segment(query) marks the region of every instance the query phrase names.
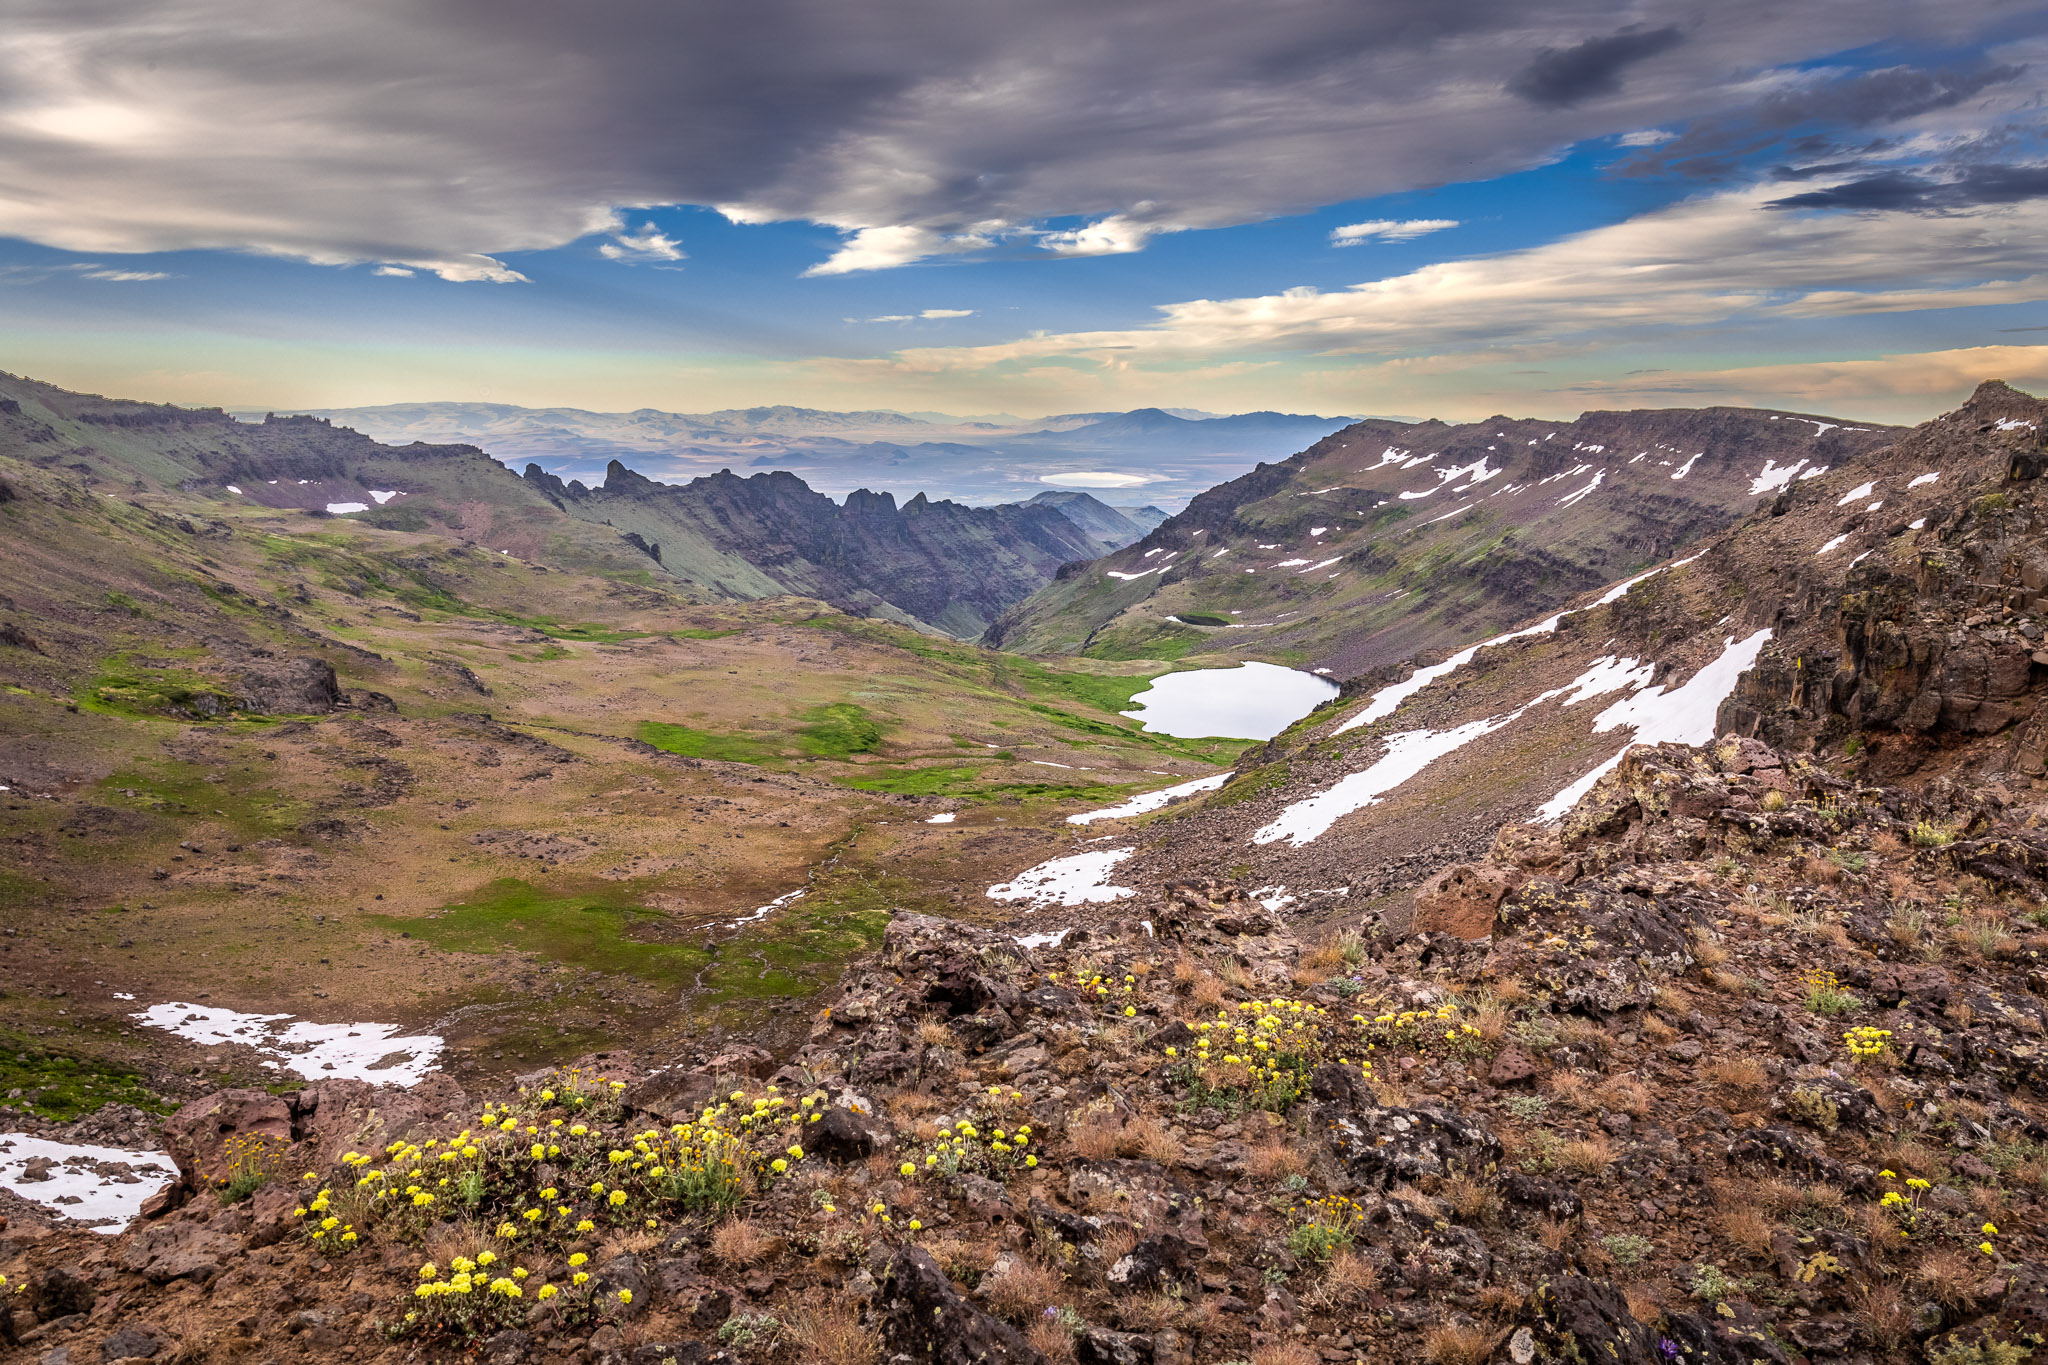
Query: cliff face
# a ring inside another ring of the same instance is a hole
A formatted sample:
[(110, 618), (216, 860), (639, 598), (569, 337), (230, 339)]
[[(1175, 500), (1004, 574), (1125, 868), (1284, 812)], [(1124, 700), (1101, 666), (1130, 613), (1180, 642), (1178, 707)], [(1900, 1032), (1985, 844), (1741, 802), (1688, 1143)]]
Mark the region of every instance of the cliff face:
[[(815, 597), (852, 611), (930, 624), (957, 636), (976, 637), (996, 615), (1049, 581), (1063, 563), (1097, 558), (1108, 549), (1054, 504), (1030, 503), (977, 508), (915, 496), (899, 506), (892, 494), (857, 490), (840, 505), (785, 471), (740, 478), (726, 471), (678, 486), (657, 483), (613, 461), (600, 488), (560, 480), (529, 464), (525, 477), (573, 516), (607, 524), (662, 548), (661, 561), (674, 573), (707, 575), (720, 586), (750, 597), (783, 592)], [(1114, 510), (1087, 499), (1099, 522), (1124, 521)], [(689, 560), (678, 558), (676, 546), (688, 546)]]
[(1174, 657), (1216, 649), (1320, 666), (1342, 679), (1414, 656), (1454, 648), (1670, 557), (1741, 518), (1789, 482), (1815, 478), (1896, 435), (1896, 429), (1756, 409), (1709, 409), (1587, 413), (1570, 423), (1496, 417), (1464, 425), (1363, 421), (1280, 463), (1265, 466), (1197, 496), (1185, 510), (1088, 572), (1071, 572), (998, 621), (989, 641), (1027, 652), (1076, 652), (1105, 657)]

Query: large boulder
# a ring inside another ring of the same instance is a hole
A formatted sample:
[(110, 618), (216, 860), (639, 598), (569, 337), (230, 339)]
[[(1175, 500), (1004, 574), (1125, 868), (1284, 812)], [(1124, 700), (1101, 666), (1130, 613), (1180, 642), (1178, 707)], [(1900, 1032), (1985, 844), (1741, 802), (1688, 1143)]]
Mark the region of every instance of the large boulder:
[(890, 1263), (879, 1288), (877, 1300), (883, 1336), (890, 1350), (925, 1365), (1043, 1365), (1044, 1359), (1015, 1329), (986, 1313), (958, 1291), (930, 1255), (917, 1246), (903, 1246)]
[(1373, 1187), (1461, 1172), (1490, 1176), (1504, 1155), (1500, 1142), (1484, 1125), (1446, 1108), (1397, 1108), (1368, 1104), (1337, 1110), (1329, 1115), (1328, 1141), (1353, 1175)]
[(1469, 941), (1484, 938), (1492, 933), (1498, 906), (1510, 889), (1510, 878), (1505, 869), (1489, 864), (1460, 863), (1447, 867), (1424, 882), (1416, 891), (1413, 928), (1419, 932), (1448, 933)]

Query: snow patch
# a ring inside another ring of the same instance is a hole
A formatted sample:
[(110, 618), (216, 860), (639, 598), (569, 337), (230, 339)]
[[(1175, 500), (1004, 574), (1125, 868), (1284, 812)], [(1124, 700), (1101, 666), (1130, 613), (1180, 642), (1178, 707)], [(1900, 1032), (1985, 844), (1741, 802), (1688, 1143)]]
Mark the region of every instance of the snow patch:
[(1849, 533), (1842, 533), (1832, 538), (1822, 545), (1816, 552), (1816, 557), (1827, 554), (1837, 548), (1849, 538)]
[(227, 491), (238, 496), (244, 496), (243, 491), (240, 487), (231, 484), (225, 486)]
[(351, 502), (331, 502), (326, 505), (326, 511), (331, 515), (339, 516), (368, 511), (370, 505), (366, 503), (349, 501)]
[(1168, 787), (1135, 795), (1116, 806), (1069, 816), (1067, 823), (1084, 826), (1102, 819), (1118, 819), (1146, 813), (1163, 807), (1176, 799), (1222, 787), (1233, 775), (1229, 771)]
[(1940, 477), (1939, 472), (1929, 472), (1916, 477), (1907, 484), (1907, 490), (1927, 484), (1936, 483)]
[(1838, 507), (1869, 497), (1874, 490), (1875, 482), (1865, 482), (1848, 491), (1839, 498), (1837, 503)]
[(1691, 471), (1698, 459), (1702, 457), (1704, 452), (1699, 452), (1687, 459), (1670, 477), (1673, 481), (1683, 480)]
[(1563, 507), (1569, 506), (1584, 498), (1594, 491), (1604, 482), (1605, 469), (1595, 473), (1591, 482), (1583, 488), (1559, 500), (1556, 506)]
[(403, 496), (403, 491), (390, 491), (368, 490), (369, 496), (380, 506), (385, 504), (395, 497)]
[(936, 825), (954, 823), (957, 817), (955, 812), (942, 812), (927, 818), (924, 823)]
[(1808, 462), (1803, 458), (1781, 469), (1773, 459), (1768, 459), (1762, 471), (1752, 481), (1750, 491), (1753, 496), (1779, 490), (1787, 486)]
[(1063, 939), (1073, 932), (1073, 927), (1061, 930), (1013, 937), (1013, 941), (1021, 946), (1031, 949), (1061, 946)]
[(720, 927), (734, 928), (763, 919), (775, 910), (805, 895), (805, 889), (800, 888), (774, 899), (747, 915), (730, 922)]
[(992, 900), (1029, 900), (1036, 907), (1048, 905), (1073, 906), (1114, 901), (1135, 895), (1134, 889), (1110, 885), (1108, 879), (1113, 868), (1136, 852), (1131, 848), (1090, 851), (1049, 860), (1018, 873), (1010, 882), (990, 886), (985, 894)]
[[(17, 1133), (0, 1134), (0, 1186), (103, 1234), (118, 1234), (139, 1214), (142, 1203), (176, 1179), (177, 1167), (167, 1154), (61, 1142)], [(28, 1179), (30, 1162), (37, 1160), (42, 1179)], [(42, 1169), (39, 1159), (55, 1164)]]
[(1741, 674), (1753, 666), (1762, 647), (1773, 635), (1768, 627), (1740, 641), (1727, 637), (1722, 653), (1699, 670), (1688, 682), (1674, 692), (1660, 685), (1614, 703), (1594, 719), (1593, 730), (1596, 735), (1625, 726), (1634, 728), (1633, 737), (1614, 755), (1559, 792), (1536, 813), (1541, 823), (1555, 822), (1575, 806), (1600, 778), (1616, 768), (1629, 747), (1639, 744), (1676, 743), (1699, 745), (1713, 740), (1719, 704), (1731, 694)]
[(274, 1059), (264, 1065), (312, 1079), (350, 1079), (406, 1087), (418, 1084), (434, 1066), (446, 1043), (437, 1035), (400, 1036), (401, 1025), (374, 1023), (323, 1024), (299, 1020), (288, 1014), (261, 1015), (183, 1002), (166, 1002), (131, 1016), (144, 1024), (205, 1045), (245, 1044)]

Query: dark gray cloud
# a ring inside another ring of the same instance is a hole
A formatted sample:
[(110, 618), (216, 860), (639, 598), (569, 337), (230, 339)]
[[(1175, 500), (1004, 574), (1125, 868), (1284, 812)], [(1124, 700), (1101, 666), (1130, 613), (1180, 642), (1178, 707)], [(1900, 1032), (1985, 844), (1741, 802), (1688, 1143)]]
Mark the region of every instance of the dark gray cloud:
[[(90, 253), (228, 247), (334, 262), (399, 262), (461, 278), (508, 278), (502, 257), (622, 228), (634, 205), (710, 204), (745, 220), (809, 220), (852, 234), (837, 268), (880, 266), (1009, 241), (1075, 254), (1135, 250), (1157, 231), (1238, 224), (1357, 198), (1526, 169), (1574, 141), (1753, 108), (1755, 74), (1877, 42), (1966, 44), (1987, 25), (2011, 23), (2003, 0), (1867, 0), (1788, 5), (1779, 0), (1637, 0), (1619, 34), (1612, 0), (1347, 0), (1012, 0), (999, 4), (930, 0), (362, 0), (11, 0), (0, 58), (0, 234)], [(1891, 108), (1930, 107), (1958, 86), (1885, 95)], [(1055, 217), (1090, 225), (1062, 238), (1037, 235)], [(1621, 79), (1654, 52), (1656, 80)]]
[(1616, 94), (1621, 88), (1621, 75), (1630, 67), (1678, 46), (1685, 38), (1676, 25), (1655, 29), (1629, 28), (1608, 36), (1591, 38), (1567, 49), (1546, 48), (1506, 84), (1510, 91), (1535, 104), (1550, 108), (1571, 107), (1593, 97)]
[(1878, 155), (1880, 147), (1851, 148), (1846, 133), (1909, 120), (1956, 107), (1984, 93), (2021, 82), (2028, 72), (2024, 65), (1996, 64), (1965, 70), (1926, 70), (1905, 66), (1836, 75), (1798, 88), (1774, 91), (1747, 106), (1698, 120), (1677, 138), (1637, 154), (1619, 170), (1628, 176), (1675, 174), (1698, 179), (1722, 179), (1736, 173), (1757, 156), (1780, 155), (1807, 161), (1847, 154)]
[(1889, 170), (1824, 188), (1770, 201), (1769, 207), (1781, 209), (1825, 209), (1861, 211), (1957, 211), (1981, 206), (2007, 204), (2048, 196), (2048, 166), (2006, 165), (1965, 165), (1944, 179), (1914, 170)]

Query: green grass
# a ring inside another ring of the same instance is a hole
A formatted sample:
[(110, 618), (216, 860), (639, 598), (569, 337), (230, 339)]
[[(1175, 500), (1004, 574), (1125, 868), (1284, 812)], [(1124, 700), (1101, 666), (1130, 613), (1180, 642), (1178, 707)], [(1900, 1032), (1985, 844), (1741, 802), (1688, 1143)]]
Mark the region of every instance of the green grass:
[(120, 660), (106, 664), (99, 676), (78, 692), (77, 701), (82, 709), (101, 714), (130, 717), (173, 717), (203, 720), (225, 718), (233, 711), (235, 699), (215, 680), (183, 669), (147, 669)]
[(172, 759), (144, 759), (104, 777), (96, 786), (100, 802), (117, 809), (158, 813), (174, 817), (211, 817), (224, 820), (237, 830), (251, 836), (271, 836), (296, 830), (310, 812), (303, 804), (266, 785), (237, 783), (230, 768), (229, 781), (207, 782), (208, 770), (201, 765)]
[(0, 1105), (18, 1112), (31, 1111), (44, 1118), (61, 1122), (71, 1121), (113, 1103), (128, 1104), (155, 1113), (170, 1113), (176, 1108), (147, 1088), (139, 1072), (112, 1062), (32, 1044), (20, 1035), (0, 1032), (0, 1098), (15, 1090), (23, 1092), (16, 1099), (0, 1099)]
[(981, 767), (943, 765), (890, 772), (881, 775), (838, 779), (840, 785), (862, 790), (907, 795), (925, 795), (930, 796), (967, 794), (978, 786)]
[(714, 640), (740, 634), (740, 628), (716, 629), (694, 628), (665, 632), (673, 638), (701, 640)]
[(641, 723), (636, 732), (637, 738), (658, 749), (688, 757), (754, 764), (770, 763), (782, 757), (781, 746), (757, 735), (723, 735), (673, 723), (648, 721)]
[(804, 752), (816, 757), (845, 759), (855, 754), (872, 753), (879, 747), (883, 733), (882, 727), (870, 718), (862, 707), (852, 703), (834, 703), (811, 708), (802, 714), (807, 723), (798, 730), (798, 745)]
[(600, 887), (575, 895), (560, 894), (512, 877), (483, 885), (467, 899), (422, 917), (371, 916), (372, 921), (448, 951), (494, 954), (509, 950), (537, 953), (556, 962), (607, 974), (633, 975), (673, 987), (692, 983), (712, 957), (704, 948), (632, 938), (632, 931), (666, 925), (667, 916), (641, 905), (620, 888)]

